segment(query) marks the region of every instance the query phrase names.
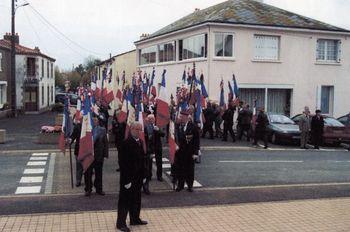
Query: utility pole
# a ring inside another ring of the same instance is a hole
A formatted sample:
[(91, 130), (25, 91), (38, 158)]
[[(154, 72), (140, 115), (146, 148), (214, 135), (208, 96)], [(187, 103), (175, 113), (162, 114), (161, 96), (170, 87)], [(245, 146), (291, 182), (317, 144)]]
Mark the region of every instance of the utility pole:
[(14, 117), (17, 117), (16, 96), (16, 75), (15, 70), (16, 72), (16, 63), (15, 56), (16, 56), (15, 43), (15, 0), (12, 0), (12, 5), (11, 29), (11, 75), (11, 103), (12, 113)]

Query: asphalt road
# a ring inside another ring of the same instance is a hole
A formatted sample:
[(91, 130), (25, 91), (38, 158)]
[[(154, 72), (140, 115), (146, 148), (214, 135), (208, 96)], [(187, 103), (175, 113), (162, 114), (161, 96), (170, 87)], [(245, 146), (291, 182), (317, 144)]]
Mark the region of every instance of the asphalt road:
[(202, 159), (202, 163), (196, 166), (196, 180), (206, 188), (229, 187), (254, 186), (279, 185), (297, 184), (320, 183), (350, 182), (350, 153), (346, 151), (316, 151), (312, 150), (304, 151), (278, 151), (253, 150), (249, 151), (203, 151), (204, 155)]

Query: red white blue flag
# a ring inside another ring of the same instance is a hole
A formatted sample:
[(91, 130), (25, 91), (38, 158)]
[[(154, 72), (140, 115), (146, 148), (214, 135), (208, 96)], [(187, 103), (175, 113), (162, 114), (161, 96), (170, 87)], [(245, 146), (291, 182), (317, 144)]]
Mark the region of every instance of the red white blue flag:
[(164, 70), (162, 76), (162, 81), (160, 86), (159, 95), (156, 101), (157, 106), (156, 119), (156, 125), (161, 128), (165, 126), (169, 123), (170, 117), (169, 106), (167, 93), (166, 88), (166, 83), (165, 78), (166, 70)]

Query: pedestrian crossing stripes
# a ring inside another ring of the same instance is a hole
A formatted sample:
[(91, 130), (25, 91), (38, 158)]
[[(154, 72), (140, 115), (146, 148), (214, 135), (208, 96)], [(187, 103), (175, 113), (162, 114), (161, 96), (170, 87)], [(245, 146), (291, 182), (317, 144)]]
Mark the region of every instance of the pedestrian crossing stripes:
[(18, 195), (31, 194), (40, 194), (41, 192), (44, 179), (46, 166), (50, 156), (49, 153), (32, 153), (23, 172), (23, 175), (19, 181), (19, 185), (14, 193)]
[[(163, 163), (162, 166), (163, 170), (167, 176), (171, 178), (171, 173), (170, 168), (171, 170), (171, 165), (169, 159), (165, 158), (162, 158)], [(193, 185), (194, 188), (198, 188), (203, 187), (197, 180), (194, 180)], [(155, 158), (153, 158), (153, 162), (155, 162)], [(185, 182), (185, 186), (187, 189), (187, 185)]]

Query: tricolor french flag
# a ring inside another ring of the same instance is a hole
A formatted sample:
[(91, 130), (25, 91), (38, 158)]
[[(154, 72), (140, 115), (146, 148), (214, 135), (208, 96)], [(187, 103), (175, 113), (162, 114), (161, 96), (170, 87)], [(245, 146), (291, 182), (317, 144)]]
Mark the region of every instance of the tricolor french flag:
[(166, 83), (165, 78), (166, 70), (164, 70), (162, 76), (162, 80), (159, 92), (159, 95), (156, 101), (157, 107), (156, 121), (156, 125), (161, 128), (165, 127), (169, 122), (170, 118), (169, 106), (167, 93), (166, 90)]
[(168, 139), (169, 149), (169, 156), (171, 164), (174, 164), (175, 155), (177, 146), (175, 139), (175, 126), (174, 121), (171, 120), (169, 124), (169, 135)]
[(83, 113), (82, 127), (80, 139), (80, 143), (79, 150), (78, 159), (82, 164), (84, 172), (88, 169), (93, 162), (94, 160), (93, 134), (92, 131), (93, 129), (93, 125), (91, 107), (90, 98), (87, 96), (85, 96), (84, 106)]
[(147, 151), (146, 143), (145, 139), (144, 126), (144, 113), (143, 104), (140, 102), (138, 106), (138, 115), (137, 120), (142, 126), (142, 130), (140, 132), (140, 139), (142, 142), (144, 153), (148, 152)]
[(127, 117), (127, 121), (125, 132), (125, 139), (127, 139), (129, 135), (130, 127), (133, 122), (135, 122), (136, 119), (135, 114), (135, 109), (133, 105), (132, 106), (133, 96), (131, 90), (128, 90), (127, 96), (125, 100), (127, 101), (127, 113), (128, 111)]
[(226, 108), (225, 98), (224, 91), (224, 84), (223, 80), (221, 80), (220, 85), (220, 104), (219, 102), (220, 107), (224, 108), (225, 110)]
[(104, 103), (108, 105), (109, 104), (114, 100), (114, 94), (112, 86), (112, 70), (110, 66), (108, 66), (106, 71), (104, 73), (103, 77), (103, 81), (102, 98)]

